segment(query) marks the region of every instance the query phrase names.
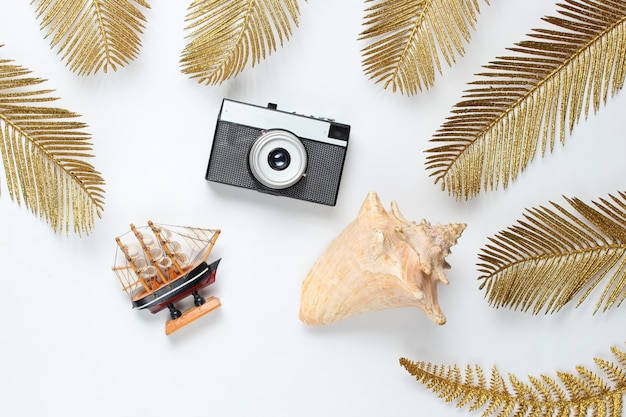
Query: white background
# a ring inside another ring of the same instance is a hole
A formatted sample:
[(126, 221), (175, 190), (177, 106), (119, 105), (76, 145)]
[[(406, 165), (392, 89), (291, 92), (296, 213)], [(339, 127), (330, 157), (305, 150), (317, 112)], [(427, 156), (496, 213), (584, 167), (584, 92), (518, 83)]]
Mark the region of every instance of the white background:
[[(593, 356), (611, 359), (610, 346), (624, 347), (623, 308), (592, 316), (596, 297), (577, 309), (570, 305), (557, 314), (533, 316), (505, 309), (491, 309), (478, 287), (477, 255), (490, 236), (517, 222), (526, 208), (564, 202), (561, 196), (578, 197), (588, 202), (623, 189), (626, 121), (624, 91), (579, 125), (551, 155), (534, 161), (513, 185), (459, 203), (435, 186), (423, 167), (429, 138), (441, 125), (475, 73), (536, 27), (546, 27), (540, 17), (555, 14), (555, 2), (543, 0), (493, 1), (491, 6), (483, 5), (471, 43), (453, 68), (444, 68), (432, 90), (410, 97), (384, 90), (363, 76), (360, 51), (367, 43), (358, 40), (366, 4), (359, 0), (301, 2), (301, 22), (290, 42), (256, 66), (217, 87), (201, 86), (180, 72), (179, 57), (184, 46), (186, 2), (151, 2), (139, 58), (121, 70), (82, 78), (70, 72), (39, 29), (33, 6), (26, 1), (0, 0), (0, 56), (30, 69), (62, 98), (54, 105), (80, 113), (93, 137), (95, 158), (90, 160), (106, 179), (106, 204), (103, 217), (89, 236), (58, 235), (24, 208), (11, 201), (2, 175), (0, 205), (1, 312), (0, 317), (0, 416), (62, 415), (66, 416), (201, 415), (242, 416), (460, 416), (468, 413), (438, 399), (397, 364), (400, 357), (446, 364), (477, 364), (488, 370), (495, 364), (503, 374), (556, 376), (557, 371), (574, 371), (576, 365), (593, 366)], [(416, 308), (403, 308), (365, 314), (325, 327), (311, 328), (298, 321), (301, 282), (323, 249), (354, 217), (369, 190), (376, 191), (386, 207), (395, 199), (406, 218), (436, 223), (465, 222), (468, 226), (450, 257), (449, 286), (440, 286), (439, 302), (449, 322), (438, 327)], [(272, 101), (285, 110), (334, 118), (353, 126), (337, 207), (328, 207), (207, 182), (204, 178), (216, 117), (223, 97), (264, 105)], [(114, 237), (128, 231), (128, 223), (143, 224), (148, 218), (156, 222), (222, 228), (213, 256), (223, 258), (215, 284), (207, 289), (222, 300), (223, 307), (167, 338), (163, 331), (168, 314), (133, 310), (111, 272), (116, 247)]]

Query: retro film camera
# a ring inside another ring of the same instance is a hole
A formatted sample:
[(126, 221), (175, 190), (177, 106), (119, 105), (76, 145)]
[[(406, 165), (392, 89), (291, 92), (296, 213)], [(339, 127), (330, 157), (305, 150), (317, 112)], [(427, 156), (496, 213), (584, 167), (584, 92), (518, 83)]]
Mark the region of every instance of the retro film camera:
[(274, 104), (263, 107), (224, 99), (217, 123), (206, 175), (207, 180), (251, 189), (275, 195), (284, 196), (334, 206), (336, 202), (349, 138), (350, 126), (325, 119), (304, 116), (278, 110)]

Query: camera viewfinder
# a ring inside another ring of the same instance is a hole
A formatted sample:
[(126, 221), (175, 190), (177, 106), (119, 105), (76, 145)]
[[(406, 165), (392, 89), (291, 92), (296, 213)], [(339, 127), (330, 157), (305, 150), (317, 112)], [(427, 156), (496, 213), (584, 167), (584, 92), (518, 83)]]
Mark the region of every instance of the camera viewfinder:
[(350, 130), (350, 126), (342, 124), (335, 123), (331, 123), (328, 135), (329, 138), (344, 140), (348, 141)]

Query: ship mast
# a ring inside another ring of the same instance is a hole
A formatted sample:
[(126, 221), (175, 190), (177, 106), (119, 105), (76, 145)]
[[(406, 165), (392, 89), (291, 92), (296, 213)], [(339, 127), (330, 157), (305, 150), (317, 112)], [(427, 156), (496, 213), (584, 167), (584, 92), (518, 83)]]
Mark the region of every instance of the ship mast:
[(217, 239), (221, 231), (221, 230), (217, 229), (219, 230), (215, 230), (214, 234), (210, 240), (204, 256), (203, 261), (206, 262), (211, 251), (216, 242)]
[(155, 259), (150, 252), (149, 248), (145, 244), (143, 239), (143, 235), (139, 232), (133, 224), (129, 224), (131, 229), (135, 235), (148, 259), (155, 268), (156, 272), (160, 279), (163, 284), (167, 283), (169, 281), (167, 277), (163, 273), (159, 267), (158, 263)]
[(123, 254), (124, 254), (127, 261), (132, 267), (134, 271), (138, 278), (138, 281), (141, 283), (147, 293), (151, 290), (146, 281), (141, 277), (141, 273), (139, 269), (136, 265), (134, 261), (131, 257), (126, 246), (121, 241), (119, 237), (116, 237), (115, 239)]
[(173, 264), (178, 271), (178, 272), (182, 274), (184, 272), (173, 253), (172, 253), (167, 244), (168, 242), (162, 237), (159, 229), (155, 227), (152, 221), (148, 221), (148, 225), (149, 225), (154, 234), (157, 238), (161, 246), (164, 250), (166, 254), (171, 260)]

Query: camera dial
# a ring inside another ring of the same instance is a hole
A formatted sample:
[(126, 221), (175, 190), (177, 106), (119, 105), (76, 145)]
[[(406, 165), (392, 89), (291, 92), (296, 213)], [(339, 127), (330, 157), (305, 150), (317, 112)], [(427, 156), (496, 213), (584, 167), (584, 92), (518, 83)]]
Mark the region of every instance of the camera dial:
[(249, 155), (249, 166), (253, 175), (260, 183), (269, 188), (276, 189), (284, 189), (296, 184), (305, 174), (307, 163), (307, 154), (304, 146), (297, 136), (287, 131), (276, 129), (262, 132), (252, 145)]

